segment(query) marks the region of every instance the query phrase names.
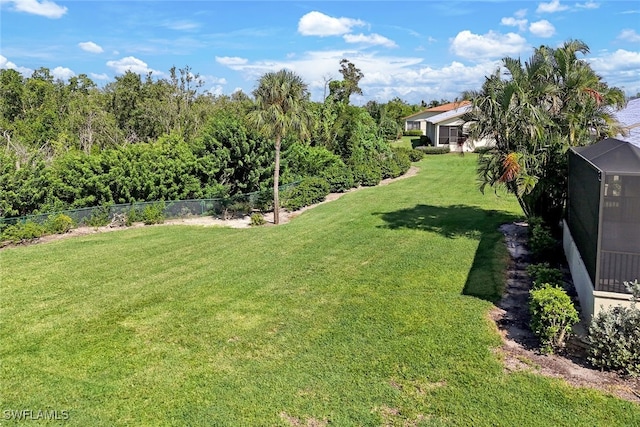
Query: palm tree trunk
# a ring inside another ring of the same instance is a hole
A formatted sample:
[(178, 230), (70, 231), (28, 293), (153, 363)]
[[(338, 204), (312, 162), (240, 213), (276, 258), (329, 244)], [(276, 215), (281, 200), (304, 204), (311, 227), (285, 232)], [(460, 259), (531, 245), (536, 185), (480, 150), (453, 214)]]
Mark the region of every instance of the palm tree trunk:
[(280, 159), (281, 137), (277, 135), (275, 145), (275, 163), (273, 191), (274, 199), (273, 198), (274, 210), (274, 224), (279, 224), (279, 177)]

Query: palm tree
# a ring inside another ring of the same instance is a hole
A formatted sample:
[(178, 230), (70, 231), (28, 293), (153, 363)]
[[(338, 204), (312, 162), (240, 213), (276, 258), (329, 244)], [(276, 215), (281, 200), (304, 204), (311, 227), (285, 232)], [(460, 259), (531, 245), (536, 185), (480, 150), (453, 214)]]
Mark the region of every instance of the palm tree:
[(585, 54), (590, 51), (582, 41), (570, 40), (557, 49), (542, 46), (535, 50), (529, 61), (523, 64), (519, 59), (503, 58), (504, 79), (500, 69), (486, 79), (481, 91), (464, 94), (468, 99), (472, 99), (474, 108), (465, 119), (475, 123), (471, 130), (472, 138), (493, 138), (496, 143), (495, 149), (479, 158), (479, 178), (481, 187), (503, 185), (516, 196), (526, 216), (540, 216), (553, 225), (560, 220), (566, 197), (567, 166), (566, 151), (570, 146), (587, 145), (618, 132), (610, 108), (624, 105), (624, 93), (616, 88), (609, 88), (585, 61), (578, 59), (577, 53)]
[(279, 176), (281, 143), (283, 138), (292, 133), (304, 138), (308, 136), (309, 122), (309, 111), (306, 107), (309, 97), (307, 86), (299, 76), (291, 71), (283, 69), (277, 72), (270, 72), (265, 74), (260, 78), (258, 87), (253, 92), (257, 109), (249, 113), (249, 118), (263, 134), (274, 139), (275, 147), (275, 163), (273, 189), (274, 197), (274, 223), (279, 225)]

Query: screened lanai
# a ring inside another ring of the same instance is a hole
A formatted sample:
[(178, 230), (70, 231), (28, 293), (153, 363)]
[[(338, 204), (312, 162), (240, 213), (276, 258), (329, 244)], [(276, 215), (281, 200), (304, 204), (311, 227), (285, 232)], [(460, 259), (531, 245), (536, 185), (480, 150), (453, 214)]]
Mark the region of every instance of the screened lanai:
[(569, 152), (569, 181), (566, 225), (584, 266), (593, 291), (627, 294), (624, 282), (640, 278), (640, 148), (621, 140), (610, 138), (590, 146), (571, 148)]

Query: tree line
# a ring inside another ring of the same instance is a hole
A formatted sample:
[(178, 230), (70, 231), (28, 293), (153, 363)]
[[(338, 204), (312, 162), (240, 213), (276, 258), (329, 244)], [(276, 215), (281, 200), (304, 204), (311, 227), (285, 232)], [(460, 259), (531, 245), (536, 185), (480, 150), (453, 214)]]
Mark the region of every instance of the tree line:
[[(384, 163), (395, 157), (387, 142), (401, 133), (402, 117), (421, 108), (396, 99), (384, 104), (370, 103), (363, 108), (350, 105), (349, 96), (360, 91), (358, 84), (363, 75), (351, 62), (345, 60), (340, 63), (343, 80), (331, 82), (329, 94), (323, 102), (311, 102), (304, 82), (296, 76), (285, 76), (298, 79), (298, 93), (294, 96), (297, 106), (287, 118), (300, 117), (297, 134), (283, 127), (278, 143), (274, 144), (274, 134), (264, 127), (278, 122), (267, 116), (268, 95), (274, 88), (260, 84), (250, 96), (240, 91), (228, 96), (215, 96), (202, 90), (203, 82), (189, 67), (169, 70), (168, 78), (157, 78), (150, 73), (145, 76), (128, 71), (101, 88), (83, 73), (65, 81), (55, 80), (48, 69), (40, 68), (26, 78), (13, 69), (0, 69), (0, 217), (5, 217), (113, 203), (130, 203), (140, 201), (222, 197), (242, 192), (266, 190), (278, 184), (300, 179), (312, 171), (319, 173), (318, 162), (334, 174), (351, 174), (355, 183), (370, 182), (384, 175)], [(282, 177), (274, 173), (276, 153), (283, 148)]]

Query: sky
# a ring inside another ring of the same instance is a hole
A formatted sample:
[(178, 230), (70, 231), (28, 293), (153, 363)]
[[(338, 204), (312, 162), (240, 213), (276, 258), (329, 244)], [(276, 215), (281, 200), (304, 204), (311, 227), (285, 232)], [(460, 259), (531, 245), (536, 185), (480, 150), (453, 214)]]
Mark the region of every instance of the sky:
[(227, 96), (240, 89), (250, 95), (262, 74), (286, 68), (296, 72), (308, 85), (313, 101), (322, 101), (328, 80), (341, 80), (340, 60), (346, 58), (362, 71), (362, 96), (352, 96), (352, 103), (361, 105), (371, 100), (382, 102), (398, 97), (412, 104), (434, 100), (455, 100), (466, 90), (479, 90), (485, 78), (498, 68), (505, 57), (528, 59), (535, 48), (542, 45), (557, 47), (574, 38), (589, 45), (590, 53), (581, 57), (610, 85), (622, 89), (628, 97), (640, 93), (640, 1), (591, 0), (509, 1), (498, 0), (454, 1), (216, 1), (0, 0), (0, 68), (14, 68), (27, 77), (39, 67), (49, 68), (55, 77), (65, 80), (75, 75), (86, 74), (101, 87), (128, 70), (144, 75), (167, 78), (171, 67), (182, 68), (188, 67), (205, 82), (201, 90)]

